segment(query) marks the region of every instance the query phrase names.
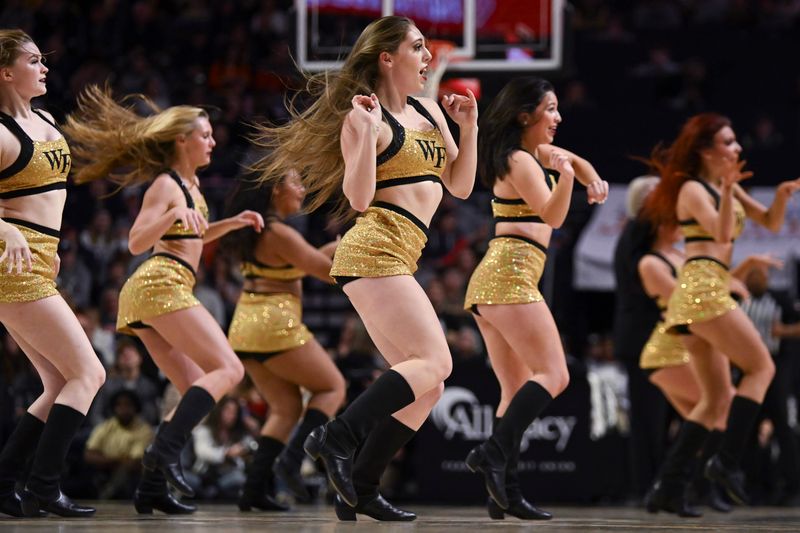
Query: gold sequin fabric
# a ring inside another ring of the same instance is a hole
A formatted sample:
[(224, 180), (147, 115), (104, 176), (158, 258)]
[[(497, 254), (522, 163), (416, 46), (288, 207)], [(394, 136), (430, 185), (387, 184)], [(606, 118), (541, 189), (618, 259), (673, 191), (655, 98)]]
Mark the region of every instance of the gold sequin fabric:
[(249, 355), (265, 355), (290, 350), (305, 344), (313, 337), (302, 321), (302, 304), (297, 296), (287, 293), (258, 293), (243, 291), (238, 301), (228, 333), (228, 339), (234, 351), (242, 357)]
[[(58, 237), (47, 235), (21, 225), (11, 223), (20, 231), (27, 241), (32, 257), (32, 272), (24, 271), (20, 274), (16, 273), (16, 266), (11, 274), (7, 272), (7, 263), (0, 264), (0, 303), (10, 303), (31, 302), (59, 294), (56, 287), (54, 263), (59, 241)], [(5, 242), (0, 241), (0, 256), (5, 250)]]
[(356, 221), (354, 226), (346, 232), (336, 250), (330, 274), (334, 277), (385, 277), (399, 275), (412, 275), (417, 269), (417, 263), (427, 240), (425, 233), (413, 222), (401, 214), (386, 208), (370, 206)]
[(440, 178), (445, 168), (447, 160), (444, 139), (438, 128), (427, 131), (404, 129), (403, 143), (397, 152), (376, 167), (376, 181), (379, 188), (394, 180), (424, 176)]
[(52, 141), (32, 141), (33, 147), (31, 158), (24, 167), (11, 176), (0, 180), (0, 194), (27, 190), (61, 183), (66, 184), (68, 174), (71, 168), (71, 156), (68, 144), (63, 137)]
[(536, 214), (532, 208), (522, 199), (505, 199), (496, 197), (491, 200), (491, 205), (494, 218), (519, 218), (536, 216)]
[(199, 305), (201, 305), (192, 292), (196, 277), (190, 268), (175, 259), (161, 255), (154, 255), (141, 264), (124, 285), (120, 293), (118, 310), (117, 331), (131, 335), (135, 334), (129, 325), (139, 323), (158, 316)]
[[(180, 220), (176, 220), (167, 230), (162, 238), (177, 237), (196, 237), (200, 238), (200, 236), (193, 232), (191, 228), (184, 227)], [(209, 218), (209, 210), (206, 202), (204, 196), (200, 195), (199, 197), (193, 197), (195, 204), (195, 210), (199, 212), (207, 222)]]
[(304, 277), (305, 273), (301, 270), (291, 265), (277, 266), (272, 266), (254, 261), (243, 261), (241, 268), (241, 272), (244, 277), (248, 279), (259, 278), (286, 281), (295, 280)]
[(695, 323), (708, 321), (736, 309), (737, 305), (729, 293), (730, 274), (725, 266), (713, 259), (696, 257), (687, 259), (680, 271), (675, 288), (670, 298), (665, 318), (666, 328), (669, 333), (675, 333), (675, 327), (683, 325), (690, 326)]
[(689, 353), (681, 341), (679, 336), (668, 334), (665, 323), (660, 321), (655, 327), (641, 354), (639, 363), (641, 369), (656, 369), (673, 366), (680, 366), (689, 363)]
[(475, 305), (491, 305), (522, 304), (543, 301), (543, 297), (539, 290), (538, 285), (546, 260), (546, 253), (527, 239), (518, 237), (500, 236), (490, 240), (487, 252), (471, 276), (467, 289), (464, 307), (469, 310)]

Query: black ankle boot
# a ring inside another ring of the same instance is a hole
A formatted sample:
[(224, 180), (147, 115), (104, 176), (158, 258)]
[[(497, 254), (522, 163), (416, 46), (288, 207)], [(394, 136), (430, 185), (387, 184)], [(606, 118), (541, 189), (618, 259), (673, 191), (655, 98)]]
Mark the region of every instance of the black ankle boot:
[(690, 505), (687, 493), (689, 484), (692, 479), (697, 457), (710, 432), (702, 425), (690, 420), (685, 420), (682, 425), (674, 442), (668, 451), (666, 457), (656, 480), (645, 497), (645, 505), (648, 511), (654, 513), (661, 510), (676, 514), (682, 517), (698, 517), (702, 514)]
[(258, 448), (255, 455), (247, 468), (247, 475), (238, 504), (240, 511), (249, 511), (253, 508), (265, 511), (288, 511), (289, 507), (277, 501), (274, 496), (274, 490), (273, 463), (275, 459), (284, 448), (284, 444), (279, 440), (269, 436), (261, 436), (258, 440)]
[(502, 509), (508, 509), (509, 503), (506, 488), (506, 471), (507, 463), (504, 452), (491, 437), (487, 442), (476, 447), (471, 450), (468, 455), (465, 462), (469, 469), (473, 472), (481, 472), (484, 476), (486, 489), (490, 496), (498, 505)]
[(142, 458), (142, 464), (146, 472), (158, 471), (170, 485), (187, 497), (193, 497), (195, 494), (193, 489), (188, 483), (184, 477), (180, 460), (180, 455), (173, 457), (160, 453), (155, 448), (153, 444), (147, 447)]
[(538, 508), (523, 498), (516, 500), (510, 500), (508, 508), (504, 510), (491, 498), (487, 498), (487, 508), (490, 518), (497, 520), (503, 520), (506, 514), (522, 520), (549, 520), (554, 516), (548, 512)]
[(310, 501), (310, 495), (301, 474), (301, 468), (304, 457), (303, 444), (311, 431), (316, 427), (324, 424), (329, 420), (327, 415), (318, 409), (308, 408), (302, 420), (295, 429), (294, 433), (284, 449), (280, 452), (272, 466), (274, 473), (285, 482), (287, 486), (296, 498), (302, 501)]
[(682, 482), (673, 482), (656, 481), (650, 489), (645, 497), (645, 506), (648, 512), (653, 513), (664, 511), (675, 514), (681, 517), (694, 518), (701, 517), (702, 513), (690, 506), (686, 493), (686, 483)]
[(326, 424), (313, 430), (304, 443), (304, 449), (314, 459), (321, 458), (325, 464), (329, 480), (335, 489), (349, 505), (355, 506), (358, 499), (352, 480), (354, 452), (380, 422), (415, 401), (414, 391), (404, 377), (390, 368), (374, 382), (345, 409), (337, 418)]
[(160, 429), (154, 441), (147, 449), (142, 459), (143, 466), (147, 471), (159, 470), (163, 475), (169, 484), (183, 494), (190, 497), (194, 496), (194, 491), (183, 476), (180, 460), (180, 453), (188, 441), (194, 428), (213, 408), (215, 404), (214, 398), (204, 389), (198, 386), (192, 386), (187, 391), (178, 404), (171, 420)]
[[(152, 514), (153, 510), (157, 510), (169, 515), (173, 514), (180, 515), (192, 514), (197, 510), (196, 506), (182, 502), (175, 497), (170, 491), (165, 477), (159, 469), (149, 470), (143, 469), (140, 480), (135, 491), (133, 501), (137, 514)], [(163, 421), (157, 429), (155, 439), (157, 439), (170, 423), (167, 421)]]
[(23, 513), (28, 517), (38, 517), (41, 510), (65, 517), (91, 516), (96, 512), (94, 508), (82, 506), (74, 503), (60, 491), (60, 479), (68, 449), (85, 418), (82, 413), (69, 406), (61, 404), (54, 404), (50, 411), (37, 446), (30, 475), (23, 491), (19, 494)]
[(743, 473), (740, 469), (724, 465), (719, 456), (716, 455), (711, 457), (705, 466), (705, 476), (713, 483), (718, 483), (728, 496), (732, 499), (734, 503), (741, 505), (747, 505), (749, 500), (745, 487), (745, 477)]
[(352, 480), (353, 461), (355, 448), (343, 444), (332, 435), (336, 429), (331, 427), (338, 421), (334, 420), (313, 430), (307, 438), (304, 444), (304, 450), (314, 460), (321, 459), (326, 469), (329, 480), (337, 492), (347, 504), (354, 507), (357, 503), (358, 499)]
[(63, 517), (89, 517), (95, 515), (96, 509), (88, 506), (82, 506), (71, 501), (71, 499), (59, 491), (58, 496), (54, 499), (42, 499), (26, 489), (20, 494), (22, 510), (26, 517), (37, 517), (41, 516), (41, 512), (51, 513)]
[(359, 514), (365, 515), (379, 521), (413, 521), (418, 517), (415, 513), (403, 510), (396, 507), (387, 501), (379, 494), (372, 499), (364, 501), (359, 500), (359, 503), (354, 507), (349, 506), (341, 497), (337, 495), (334, 502), (337, 518), (341, 521), (357, 521), (356, 515)]
[[(416, 432), (395, 418), (390, 416), (381, 421), (370, 433), (356, 454), (353, 469), (353, 484), (357, 494), (359, 503), (358, 508), (365, 508), (364, 502), (370, 502), (367, 507), (370, 511), (364, 513), (378, 520), (403, 521), (412, 520), (416, 518), (414, 514), (397, 508), (383, 498), (379, 491), (381, 477), (399, 450), (414, 436)], [(351, 516), (346, 509), (337, 510), (337, 516)], [(377, 512), (376, 509), (383, 509), (385, 512)], [(356, 511), (352, 511), (353, 521)], [(342, 518), (343, 521), (351, 518)]]
[(17, 518), (26, 517), (22, 510), (21, 501), (16, 493), (12, 492), (12, 493), (0, 498), (0, 513)]
[(724, 490), (716, 483), (710, 481), (707, 496), (707, 502), (709, 507), (718, 512), (725, 513), (731, 512), (733, 508), (732, 504), (728, 501), (724, 494)]
[(135, 491), (133, 500), (134, 506), (138, 514), (152, 514), (154, 509), (169, 515), (184, 515), (193, 514), (196, 510), (196, 506), (184, 503), (179, 500), (172, 495), (167, 488), (165, 481), (164, 486), (164, 491), (160, 493), (150, 493), (142, 492), (139, 488)]
[[(524, 520), (552, 520), (552, 514), (538, 508), (526, 500), (523, 495), (519, 478), (520, 447), (522, 434), (517, 434), (514, 440), (515, 444), (512, 449), (507, 462), (506, 475), (506, 491), (510, 506), (505, 511), (497, 505), (492, 498), (488, 498), (488, 508), (489, 516), (494, 519), (504, 519), (505, 514)], [(498, 426), (502, 418), (496, 418), (494, 427)]]
[(15, 486), (19, 480), (24, 487), (26, 480), (26, 467), (37, 448), (38, 441), (46, 424), (34, 416), (26, 412), (20, 419), (0, 453), (0, 513), (6, 514), (17, 517), (23, 517), (19, 498), (15, 491)]
[(712, 509), (718, 512), (727, 513), (732, 511), (733, 506), (724, 495), (724, 490), (716, 483), (711, 482), (705, 478), (704, 466), (707, 462), (718, 450), (721, 444), (723, 437), (723, 432), (717, 429), (712, 429), (708, 435), (699, 458), (699, 468), (695, 468), (694, 478), (691, 487), (696, 497), (692, 499), (695, 503), (708, 505)]
[(274, 474), (283, 480), (290, 491), (298, 500), (306, 502), (310, 500), (310, 495), (305, 485), (301, 472), (302, 463), (295, 463), (287, 455), (282, 453), (277, 457), (273, 466), (273, 470)]
[(289, 511), (290, 507), (277, 501), (272, 494), (263, 493), (256, 495), (242, 495), (237, 504), (240, 511), (247, 512), (251, 511), (253, 508), (265, 511), (276, 511), (280, 512)]
[(487, 491), (501, 509), (509, 508), (509, 499), (506, 487), (506, 469), (514, 450), (518, 448), (522, 433), (553, 399), (549, 392), (538, 382), (531, 380), (525, 383), (514, 395), (502, 418), (497, 419), (490, 438), (483, 444), (473, 449), (467, 457), (466, 464), (474, 473), (479, 471), (484, 474)]
[(705, 475), (709, 480), (719, 483), (734, 503), (742, 505), (746, 505), (749, 499), (745, 489), (745, 476), (738, 466), (752, 430), (756, 422), (761, 408), (761, 404), (749, 398), (737, 395), (733, 399), (728, 415), (727, 426), (718, 450), (705, 464)]

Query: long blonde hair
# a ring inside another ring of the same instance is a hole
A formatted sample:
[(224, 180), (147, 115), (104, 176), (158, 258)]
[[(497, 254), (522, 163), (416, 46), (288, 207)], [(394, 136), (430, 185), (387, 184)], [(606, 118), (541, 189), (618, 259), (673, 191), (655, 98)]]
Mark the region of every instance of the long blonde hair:
[(19, 29), (0, 29), (0, 68), (6, 67), (10, 67), (22, 52), (24, 44), (33, 42), (32, 38), (26, 33)]
[[(78, 109), (68, 116), (64, 129), (70, 143), (76, 183), (84, 183), (103, 178), (107, 178), (123, 187), (152, 180), (156, 175), (169, 167), (176, 157), (175, 142), (180, 135), (188, 135), (197, 127), (197, 118), (208, 118), (207, 112), (199, 107), (187, 106), (175, 106), (162, 110), (144, 95), (128, 95), (119, 103), (113, 98), (109, 89), (90, 84), (78, 98)], [(136, 102), (141, 102), (154, 113), (143, 118), (131, 109)]]
[[(388, 16), (373, 21), (362, 31), (339, 72), (325, 72), (307, 78), (305, 91), (286, 102), (291, 119), (285, 126), (259, 125), (253, 139), (255, 144), (267, 150), (267, 154), (250, 166), (262, 181), (276, 182), (284, 178), (287, 168), (297, 169), (309, 194), (306, 210), (313, 211), (329, 200), (336, 198), (333, 216), (341, 221), (353, 215), (346, 198), (341, 194), (344, 166), (340, 143), (341, 128), (345, 117), (352, 108), (351, 99), (357, 94), (368, 95), (376, 90), (380, 72), (378, 66), (379, 55), (383, 52), (395, 52), (415, 23), (407, 17)], [(310, 100), (311, 106), (300, 112), (295, 103), (299, 95)]]

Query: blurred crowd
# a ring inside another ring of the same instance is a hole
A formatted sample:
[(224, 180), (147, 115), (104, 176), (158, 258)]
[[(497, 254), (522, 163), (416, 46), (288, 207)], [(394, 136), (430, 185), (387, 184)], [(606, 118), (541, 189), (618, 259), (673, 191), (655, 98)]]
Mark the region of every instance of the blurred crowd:
[[(761, 184), (787, 178), (789, 158), (800, 144), (800, 66), (795, 63), (780, 69), (778, 86), (765, 54), (794, 41), (800, 24), (800, 0), (659, 0), (625, 1), (575, 0), (569, 5), (567, 54), (564, 70), (553, 75), (565, 121), (557, 142), (591, 160), (605, 180), (624, 182), (644, 170), (627, 157), (647, 154), (654, 143), (671, 137), (686, 115), (713, 108), (731, 115)], [(253, 120), (285, 121), (284, 95), (300, 84), (289, 49), (295, 34), (292, 0), (6, 0), (0, 8), (0, 26), (26, 29), (48, 56), (48, 93), (40, 103), (60, 120), (73, 108), (76, 97), (88, 83), (109, 84), (117, 95), (143, 93), (161, 106), (193, 103), (210, 109), (217, 144), (211, 164), (200, 177), (213, 219), (224, 216), (226, 197), (251, 149), (247, 137)], [(126, 236), (140, 205), (143, 188), (120, 190), (103, 181), (70, 188), (59, 251), (62, 262), (57, 284), (73, 308), (110, 376), (94, 404), (81, 438), (77, 439), (65, 488), (75, 496), (130, 497), (142, 453), (161, 414), (173, 406), (177, 397), (139, 342), (114, 333), (120, 287), (145, 256), (131, 257)], [(466, 285), (492, 234), (489, 192), (479, 185), (467, 203), (446, 197), (435, 218), (417, 277), (432, 301), (447, 335), (455, 362), (485, 357), (485, 349), (473, 320), (462, 308)], [(568, 351), (578, 359), (613, 365), (609, 337), (612, 298), (578, 293), (572, 286), (572, 249), (592, 213), (581, 190), (576, 192), (568, 221), (554, 234), (542, 287), (562, 331)], [(268, 408), (246, 381), (197, 429), (187, 456), (199, 494), (207, 498), (232, 497), (244, 481), (243, 467)], [(356, 396), (384, 365), (341, 291), (313, 280), (305, 280), (305, 320), (348, 378), (348, 399)], [(4, 441), (19, 416), (42, 389), (35, 374), (13, 339), (2, 331), (0, 335), (0, 442)], [(208, 245), (197, 278), (196, 295), (225, 329), (230, 320), (242, 281), (238, 266)], [(345, 230), (330, 224), (325, 213), (313, 213), (291, 221), (314, 243), (322, 244)], [(482, 78), (484, 105), (511, 75)], [(725, 39), (701, 48), (696, 43), (721, 34)]]

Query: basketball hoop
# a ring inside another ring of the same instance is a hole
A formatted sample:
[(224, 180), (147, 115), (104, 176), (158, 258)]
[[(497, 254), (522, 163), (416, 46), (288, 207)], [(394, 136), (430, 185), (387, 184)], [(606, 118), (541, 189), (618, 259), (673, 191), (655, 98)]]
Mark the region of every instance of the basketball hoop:
[(481, 94), (480, 80), (476, 78), (452, 78), (442, 81), (442, 76), (447, 70), (448, 66), (458, 62), (463, 62), (472, 58), (454, 52), (457, 48), (456, 43), (450, 40), (438, 39), (429, 39), (425, 44), (433, 56), (429, 67), (429, 84), (433, 87), (439, 85), (435, 94), (426, 88), (425, 94), (440, 100), (443, 95), (455, 93), (466, 96), (466, 89), (470, 89), (478, 100)]
[(453, 52), (456, 48), (456, 43), (450, 40), (436, 39), (428, 39), (426, 45), (432, 55), (432, 59), (429, 67), (435, 70), (443, 58), (449, 62), (463, 61), (465, 58), (461, 58), (454, 56)]

